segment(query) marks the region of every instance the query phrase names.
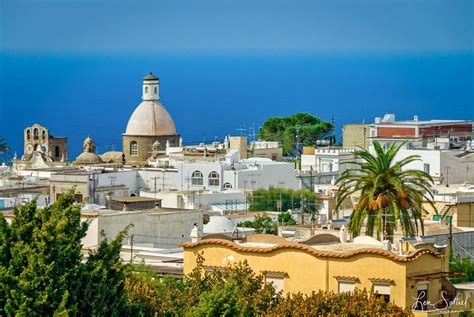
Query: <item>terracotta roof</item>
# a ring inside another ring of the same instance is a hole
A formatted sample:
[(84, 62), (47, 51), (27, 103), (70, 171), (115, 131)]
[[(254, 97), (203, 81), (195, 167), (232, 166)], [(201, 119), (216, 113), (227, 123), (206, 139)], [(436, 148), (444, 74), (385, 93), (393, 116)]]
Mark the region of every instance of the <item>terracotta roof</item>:
[(369, 280), (373, 283), (384, 283), (393, 284), (394, 282), (394, 280), (393, 279), (381, 278), (369, 278)]
[(334, 276), (334, 278), (338, 280), (339, 282), (339, 280), (354, 281), (359, 281), (359, 278), (358, 277), (348, 276)]
[(179, 245), (185, 248), (193, 248), (206, 245), (220, 245), (236, 251), (252, 253), (271, 253), (280, 250), (287, 249), (300, 250), (316, 257), (345, 258), (349, 258), (358, 255), (371, 254), (384, 256), (394, 261), (401, 262), (411, 262), (416, 260), (421, 256), (425, 254), (429, 254), (436, 257), (442, 257), (442, 254), (428, 249), (419, 250), (408, 256), (400, 256), (386, 250), (373, 248), (367, 248), (349, 251), (351, 252), (340, 253), (318, 250), (310, 246), (291, 242), (284, 243), (266, 248), (243, 246), (237, 244), (229, 241), (216, 239), (210, 239), (206, 240), (202, 240), (196, 243), (186, 242)]
[(288, 276), (288, 273), (283, 271), (277, 271), (265, 270), (260, 272), (265, 275), (276, 276), (286, 276), (284, 277)]

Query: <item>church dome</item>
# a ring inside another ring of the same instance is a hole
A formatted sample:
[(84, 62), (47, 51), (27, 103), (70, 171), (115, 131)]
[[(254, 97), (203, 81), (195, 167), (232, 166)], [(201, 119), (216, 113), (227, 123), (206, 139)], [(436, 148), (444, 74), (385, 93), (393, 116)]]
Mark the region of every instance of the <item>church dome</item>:
[(80, 154), (73, 163), (73, 165), (79, 165), (98, 164), (103, 163), (102, 159), (95, 152), (94, 154), (95, 146), (93, 141), (89, 136), (84, 140), (83, 145), (83, 153)]
[(175, 125), (171, 117), (159, 100), (143, 100), (135, 110), (129, 119), (125, 134), (125, 135), (144, 136), (161, 136), (176, 135), (176, 130)]
[(89, 152), (84, 152), (80, 154), (73, 163), (73, 165), (79, 165), (98, 164), (103, 163), (103, 162), (99, 155)]

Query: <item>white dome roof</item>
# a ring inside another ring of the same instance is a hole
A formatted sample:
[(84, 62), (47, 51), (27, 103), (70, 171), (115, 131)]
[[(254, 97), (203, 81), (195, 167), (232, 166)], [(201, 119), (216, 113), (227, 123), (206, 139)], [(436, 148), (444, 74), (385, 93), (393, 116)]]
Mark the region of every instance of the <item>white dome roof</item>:
[(202, 231), (206, 234), (217, 233), (232, 233), (234, 229), (234, 225), (231, 220), (224, 216), (210, 216), (210, 218), (209, 223), (204, 226), (204, 230)]
[(145, 100), (147, 101), (142, 101), (132, 114), (128, 122), (125, 135), (152, 136), (159, 136), (176, 135), (176, 130), (175, 125), (170, 115), (160, 102), (156, 100)]

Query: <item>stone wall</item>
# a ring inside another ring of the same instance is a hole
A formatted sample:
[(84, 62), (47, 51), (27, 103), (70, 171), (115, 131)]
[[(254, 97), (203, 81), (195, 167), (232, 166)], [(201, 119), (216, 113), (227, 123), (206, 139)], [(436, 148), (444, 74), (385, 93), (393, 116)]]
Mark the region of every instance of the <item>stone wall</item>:
[[(160, 142), (159, 151), (165, 151), (166, 147), (166, 143), (169, 139), (170, 146), (177, 146), (179, 143), (179, 135), (161, 136), (141, 136), (123, 135), (123, 150), (125, 157), (126, 164), (144, 165), (149, 157), (152, 155), (152, 146), (155, 141)], [(131, 155), (131, 144), (134, 140), (138, 145), (138, 155)]]

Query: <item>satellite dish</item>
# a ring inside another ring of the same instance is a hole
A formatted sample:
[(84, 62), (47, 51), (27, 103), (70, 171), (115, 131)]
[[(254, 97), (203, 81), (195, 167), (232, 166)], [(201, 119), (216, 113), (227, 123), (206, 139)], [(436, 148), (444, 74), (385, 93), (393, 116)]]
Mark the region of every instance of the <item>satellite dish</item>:
[(316, 143), (318, 145), (322, 144), (321, 143), (321, 140), (317, 140)]

